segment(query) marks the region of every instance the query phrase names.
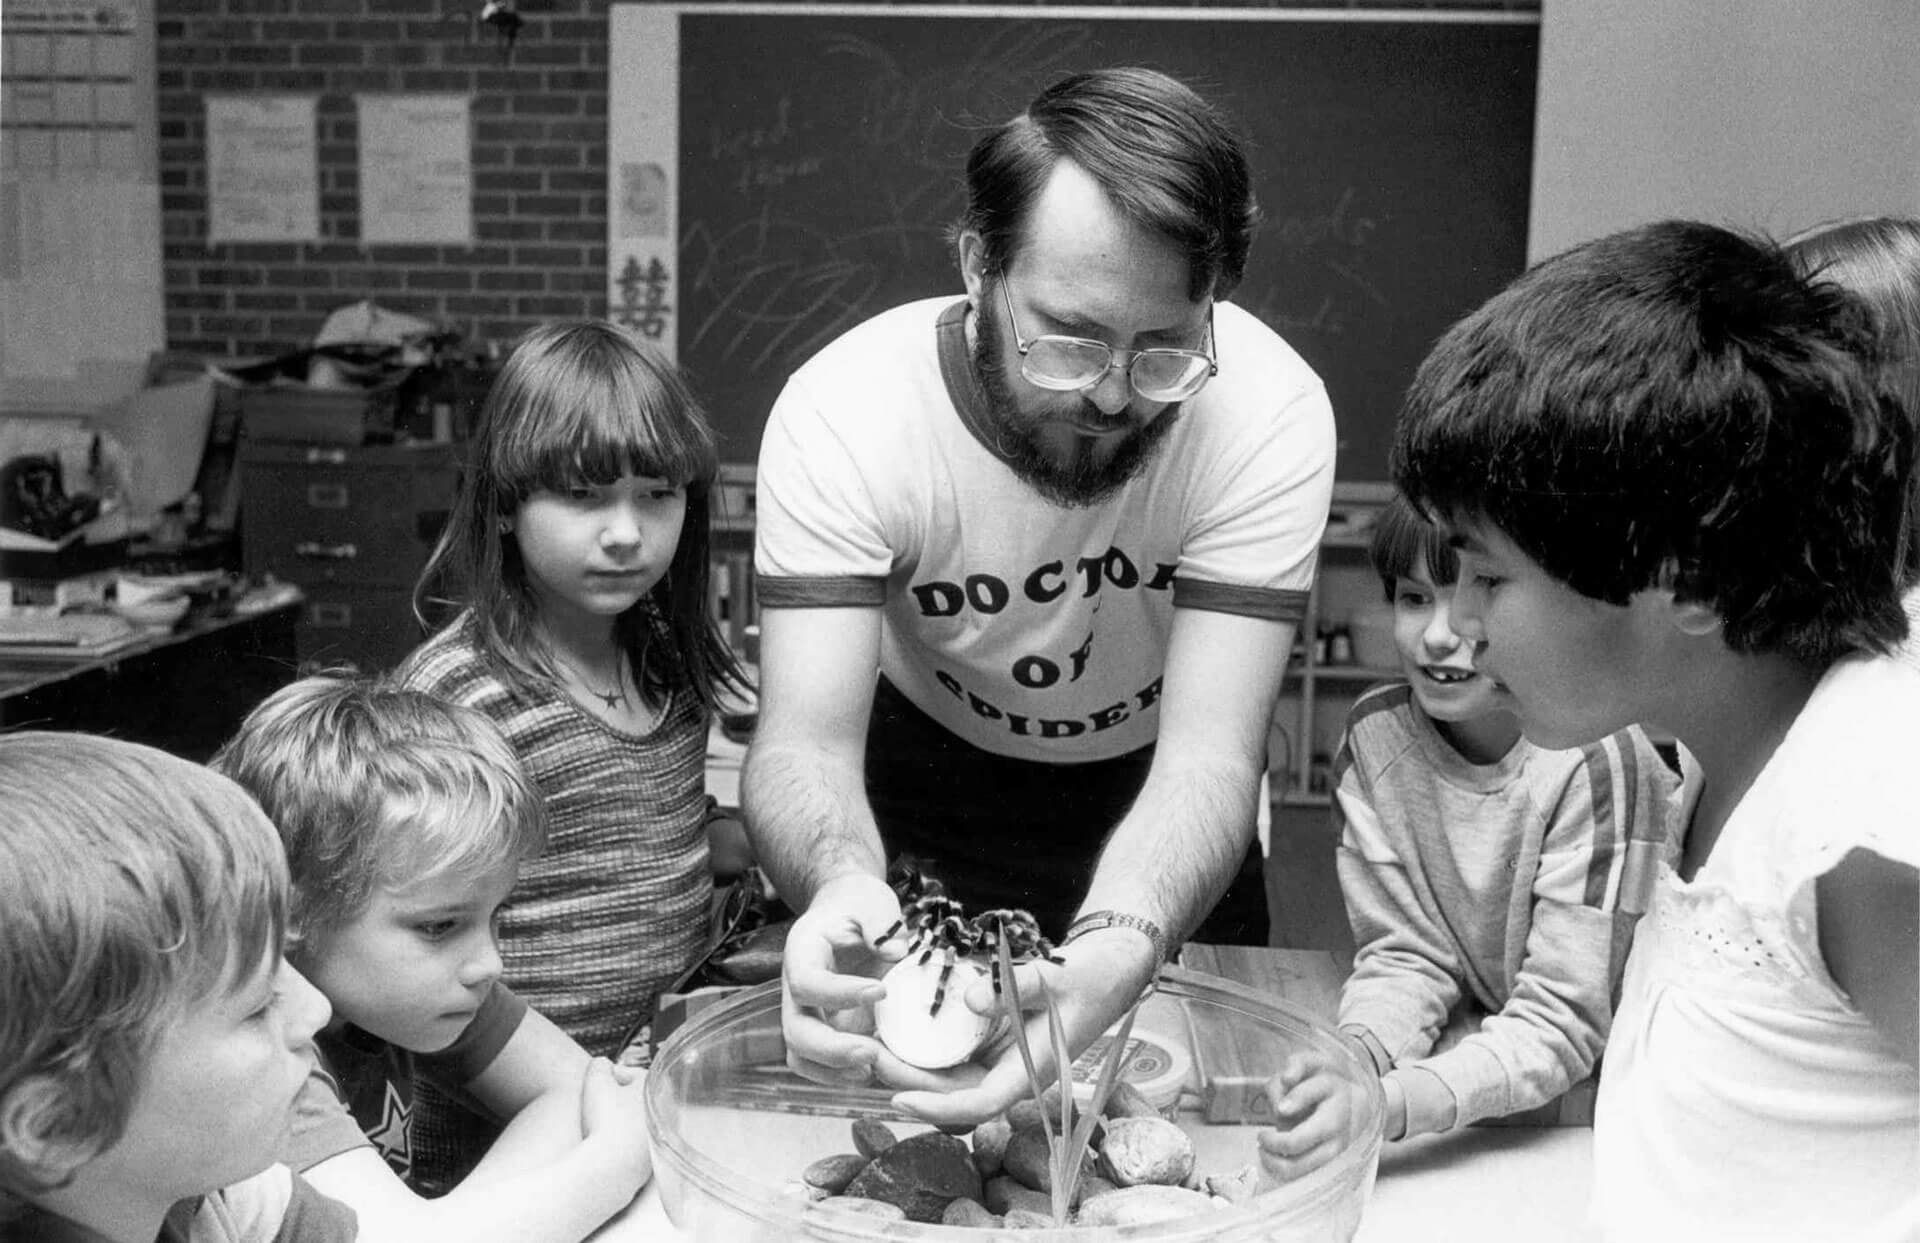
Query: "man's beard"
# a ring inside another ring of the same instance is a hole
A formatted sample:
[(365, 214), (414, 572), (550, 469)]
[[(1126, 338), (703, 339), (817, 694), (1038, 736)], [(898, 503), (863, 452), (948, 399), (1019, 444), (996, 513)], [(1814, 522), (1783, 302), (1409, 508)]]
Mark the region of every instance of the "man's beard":
[[(1062, 463), (1050, 455), (1039, 437), (1042, 421), (1020, 413), (1006, 366), (993, 354), (1000, 337), (996, 312), (984, 305), (979, 311), (971, 353), (973, 366), (985, 397), (984, 424), (993, 445), (1014, 472), (1050, 502), (1064, 507), (1087, 508), (1107, 500), (1146, 469), (1182, 411), (1178, 404), (1171, 405), (1143, 427), (1125, 436), (1104, 462), (1095, 457), (1096, 442), (1089, 438), (1075, 438), (1071, 459)], [(1084, 423), (1099, 424), (1113, 421), (1093, 403), (1082, 397)]]

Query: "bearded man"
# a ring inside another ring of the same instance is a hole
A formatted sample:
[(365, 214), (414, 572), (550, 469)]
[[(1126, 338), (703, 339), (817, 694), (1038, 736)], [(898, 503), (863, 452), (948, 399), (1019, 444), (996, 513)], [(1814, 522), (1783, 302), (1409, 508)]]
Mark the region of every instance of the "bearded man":
[(884, 878), (890, 857), (912, 854), (969, 910), (1030, 909), (1065, 961), (1033, 964), (1079, 1044), (1117, 1018), (1183, 938), (1265, 944), (1268, 918), (1254, 827), (1270, 716), (1311, 585), (1333, 485), (1334, 423), (1322, 383), (1283, 339), (1226, 299), (1241, 278), (1258, 213), (1241, 143), (1222, 114), (1178, 81), (1153, 71), (1120, 67), (1067, 77), (974, 147), (967, 164), (968, 209), (952, 231), (967, 296), (928, 299), (885, 311), (830, 344), (793, 374), (771, 413), (758, 466), (757, 589), (762, 612), (760, 716), (744, 773), (744, 806), (757, 857), (800, 918), (787, 947), (785, 1030), (791, 1064), (821, 1080), (884, 1079), (909, 1089), (901, 1103), (939, 1122), (988, 1115), (1025, 1091), (1017, 1057), (971, 1072), (925, 1073), (899, 1064), (849, 1016), (879, 996), (876, 943), (901, 916)]

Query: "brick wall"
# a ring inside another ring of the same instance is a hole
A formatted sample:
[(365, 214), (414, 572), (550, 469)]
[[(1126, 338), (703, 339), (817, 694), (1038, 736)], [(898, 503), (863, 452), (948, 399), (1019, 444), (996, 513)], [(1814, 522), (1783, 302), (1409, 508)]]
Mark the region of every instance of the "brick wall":
[[(329, 310), (360, 299), (448, 323), (479, 339), (506, 340), (543, 318), (599, 314), (605, 306), (606, 3), (560, 0), (528, 6), (512, 58), (504, 60), (491, 28), (478, 26), (478, 0), (158, 0), (157, 85), (168, 345), (173, 349), (274, 354), (309, 342)], [(359, 245), (356, 93), (377, 91), (471, 94), (474, 246)], [(317, 93), (321, 243), (208, 245), (204, 93)]]
[[(476, 340), (508, 340), (542, 319), (605, 313), (607, 0), (527, 0), (520, 7), (525, 24), (510, 59), (504, 59), (490, 29), (477, 25), (481, 0), (157, 0), (157, 86), (168, 346), (179, 350), (265, 354), (285, 352), (311, 340), (328, 311), (363, 298), (456, 327)], [(471, 94), (474, 246), (359, 245), (356, 93), (382, 91)], [(204, 93), (271, 92), (317, 94), (321, 243), (208, 245)], [(1351, 7), (1539, 10), (1539, 0), (1350, 0)]]

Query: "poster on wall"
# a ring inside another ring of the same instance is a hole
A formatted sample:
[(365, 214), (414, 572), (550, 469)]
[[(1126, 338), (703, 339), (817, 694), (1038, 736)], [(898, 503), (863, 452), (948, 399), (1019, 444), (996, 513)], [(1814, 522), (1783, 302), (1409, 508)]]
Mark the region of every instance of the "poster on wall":
[(679, 196), (675, 180), (680, 161), (678, 96), (679, 40), (675, 14), (652, 11), (651, 6), (623, 4), (612, 7), (613, 40), (622, 50), (624, 71), (609, 77), (611, 113), (620, 123), (610, 124), (608, 293), (610, 317), (659, 345), (669, 357), (677, 357), (680, 333), (676, 317), (679, 294)]
[(151, 0), (7, 0), (0, 35), (5, 67), (0, 77), (0, 412), (91, 411), (125, 396), (141, 383), (148, 355), (165, 344), (165, 321), (154, 97), (154, 23)]
[(6, 8), (6, 25), (0, 32), (5, 53), (4, 100), (0, 102), (0, 141), (6, 168), (25, 177), (83, 175), (155, 181), (150, 108), (140, 108), (140, 100), (152, 98), (151, 35), (134, 5), (126, 0), (16, 0)]
[(208, 95), (207, 100), (209, 243), (319, 240), (319, 185), (314, 95)]
[(363, 94), (355, 97), (358, 115), (361, 228), (362, 243), (473, 244), (470, 100), (466, 95), (408, 94)]

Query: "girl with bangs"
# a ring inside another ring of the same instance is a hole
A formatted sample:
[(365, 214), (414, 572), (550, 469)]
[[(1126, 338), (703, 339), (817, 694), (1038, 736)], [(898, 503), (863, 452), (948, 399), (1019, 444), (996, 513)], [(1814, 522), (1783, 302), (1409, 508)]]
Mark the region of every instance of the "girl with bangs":
[[(498, 724), (547, 803), (548, 851), (524, 868), (501, 915), (499, 939), (506, 983), (595, 1056), (618, 1057), (624, 1036), (650, 1017), (659, 992), (693, 966), (703, 950), (714, 872), (745, 868), (745, 834), (735, 818), (719, 815), (703, 789), (708, 722), (724, 689), (746, 687), (743, 669), (708, 615), (708, 506), (718, 455), (706, 417), (672, 364), (635, 335), (609, 322), (583, 321), (542, 325), (516, 344), (484, 404), (453, 515), (415, 590), (416, 611), (449, 601), (459, 607), (452, 621), (409, 656), (395, 676), (404, 685), (479, 709)], [(492, 1136), (477, 1131), (468, 1112), (435, 1092), (416, 1097), (415, 1169), (430, 1178), (458, 1179), (484, 1151)]]

